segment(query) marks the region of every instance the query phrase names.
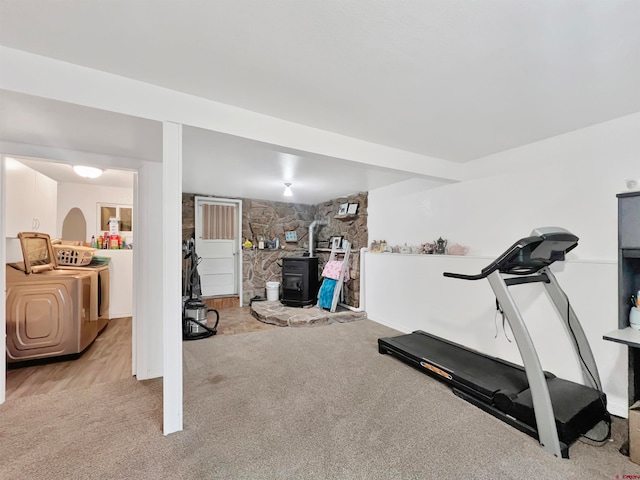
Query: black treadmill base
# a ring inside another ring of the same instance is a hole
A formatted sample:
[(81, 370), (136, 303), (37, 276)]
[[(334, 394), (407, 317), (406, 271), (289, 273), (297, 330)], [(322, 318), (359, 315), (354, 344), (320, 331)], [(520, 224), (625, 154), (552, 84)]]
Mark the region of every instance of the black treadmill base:
[[(494, 407), (483, 402), (474, 397), (463, 392), (455, 388), (452, 388), (453, 393), (457, 396), (506, 423), (524, 433), (539, 441), (537, 430), (511, 416), (508, 415)], [(568, 445), (561, 441), (560, 442), (560, 446), (562, 458), (568, 459)]]
[[(527, 378), (523, 367), (466, 348), (462, 346), (421, 331), (416, 331), (411, 334), (379, 339), (378, 346), (380, 354), (390, 354), (424, 373), (448, 384), (453, 388), (455, 394), (521, 431), (537, 439), (536, 421)], [(545, 371), (563, 457), (568, 458), (568, 446), (598, 423), (606, 418), (606, 398), (594, 389), (558, 378)]]

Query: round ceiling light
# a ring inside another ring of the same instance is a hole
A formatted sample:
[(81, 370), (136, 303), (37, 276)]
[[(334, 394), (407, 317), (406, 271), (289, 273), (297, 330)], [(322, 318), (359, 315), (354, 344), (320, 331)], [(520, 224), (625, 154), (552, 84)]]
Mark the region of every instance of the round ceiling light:
[(75, 165), (77, 166), (73, 166), (73, 169), (76, 174), (82, 177), (89, 178), (96, 178), (102, 175), (103, 170), (95, 167), (85, 166)]

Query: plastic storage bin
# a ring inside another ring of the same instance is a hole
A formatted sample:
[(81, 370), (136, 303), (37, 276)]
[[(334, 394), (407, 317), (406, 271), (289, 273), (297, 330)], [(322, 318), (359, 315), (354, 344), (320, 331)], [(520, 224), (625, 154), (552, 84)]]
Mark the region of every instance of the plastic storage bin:
[(267, 301), (277, 301), (279, 300), (279, 296), (280, 282), (266, 282), (266, 293)]

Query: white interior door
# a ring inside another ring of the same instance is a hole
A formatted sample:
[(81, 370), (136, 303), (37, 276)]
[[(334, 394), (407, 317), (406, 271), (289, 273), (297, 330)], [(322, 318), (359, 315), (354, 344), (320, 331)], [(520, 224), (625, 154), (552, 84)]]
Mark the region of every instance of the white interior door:
[(202, 296), (231, 295), (238, 294), (238, 270), (237, 261), (239, 241), (239, 211), (237, 202), (201, 197), (196, 197), (195, 207), (196, 211), (196, 251), (201, 260), (197, 267), (200, 275)]

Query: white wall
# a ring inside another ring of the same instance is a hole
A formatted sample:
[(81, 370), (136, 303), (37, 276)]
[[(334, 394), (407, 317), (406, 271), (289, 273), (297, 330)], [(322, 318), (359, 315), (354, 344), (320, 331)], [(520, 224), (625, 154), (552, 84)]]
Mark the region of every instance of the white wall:
[(430, 189), (430, 184), (419, 180), (413, 180), (370, 191), (368, 226), (370, 239), (385, 239), (390, 243), (423, 243), (440, 237), (470, 246), (470, 254), (496, 256), (517, 239), (527, 235), (534, 227), (548, 225), (562, 226), (580, 237), (580, 246), (572, 253), (573, 258), (617, 260), (617, 194), (625, 190), (625, 178), (640, 178), (640, 113), (639, 113), (471, 162), (467, 165), (467, 181)]
[[(62, 227), (65, 217), (71, 208), (80, 208), (86, 220), (87, 230), (85, 241), (89, 242), (92, 235), (99, 235), (98, 224), (97, 203), (107, 203), (129, 205), (133, 206), (133, 189), (70, 183), (58, 183), (56, 235), (59, 239), (62, 234)], [(132, 291), (133, 265), (133, 252), (129, 250), (119, 251), (105, 250), (99, 255), (112, 257), (110, 268), (111, 278), (110, 301), (110, 318), (116, 318), (132, 316), (133, 312)], [(134, 236), (127, 236), (125, 241), (130, 245), (134, 240)]]
[[(508, 326), (506, 336), (503, 330), (501, 317), (496, 315), (494, 295), (487, 281), (465, 281), (442, 277), (442, 272), (477, 273), (494, 259), (487, 257), (465, 257), (430, 255), (407, 255), (366, 253), (365, 306), (369, 318), (406, 333), (416, 330), (422, 330), (488, 354), (522, 365), (520, 356)], [(619, 344), (602, 340), (602, 334), (617, 329), (617, 315), (615, 309), (617, 294), (617, 267), (615, 262), (594, 262), (575, 260), (553, 268), (559, 283), (567, 294), (588, 338), (597, 363), (604, 389), (609, 398), (609, 410), (617, 415), (626, 416), (627, 398), (627, 348)], [(514, 287), (510, 289), (529, 329), (543, 367), (560, 377), (582, 383), (578, 360), (573, 354), (568, 335), (563, 329), (542, 285), (533, 284)]]
[[(70, 183), (58, 183), (58, 190), (56, 233), (57, 237), (61, 237), (63, 221), (71, 208), (79, 208), (82, 212), (85, 218), (87, 226), (87, 235), (86, 242), (90, 241), (92, 235), (97, 235), (101, 233), (98, 229), (97, 208), (97, 203), (109, 203), (127, 205), (133, 205), (133, 189), (99, 186)], [(125, 238), (128, 244), (134, 241), (133, 236)]]
[[(566, 228), (580, 237), (579, 245), (569, 256), (565, 271), (558, 274), (558, 280), (567, 293), (591, 343), (612, 412), (626, 417), (627, 397), (626, 347), (602, 340), (602, 335), (617, 328), (617, 193), (625, 190), (625, 178), (640, 178), (640, 114), (635, 114), (472, 162), (468, 166), (466, 182), (434, 188), (416, 179), (369, 192), (369, 239), (385, 239), (392, 244), (419, 244), (442, 237), (471, 247), (470, 254), (486, 258), (427, 257), (406, 257), (366, 254), (365, 308), (370, 318), (403, 331), (422, 329), (471, 346), (487, 353), (514, 360), (514, 350), (502, 340), (493, 341), (493, 295), (487, 282), (463, 282), (441, 277), (444, 270), (476, 273), (518, 239), (527, 236), (534, 227), (554, 225)], [(513, 288), (531, 330), (541, 332), (536, 343), (545, 369), (574, 380), (581, 378), (565, 359), (566, 336), (562, 331), (550, 335), (557, 328), (555, 313), (546, 306), (547, 300), (533, 285)]]
[(163, 282), (163, 203), (162, 176), (163, 164), (147, 162), (139, 170), (137, 188), (138, 209), (134, 213), (137, 225), (136, 232), (136, 247), (134, 247), (134, 281), (134, 314), (137, 318), (135, 336), (138, 343), (136, 350), (137, 354), (136, 371), (139, 380), (162, 376), (163, 354), (163, 306), (162, 302)]

